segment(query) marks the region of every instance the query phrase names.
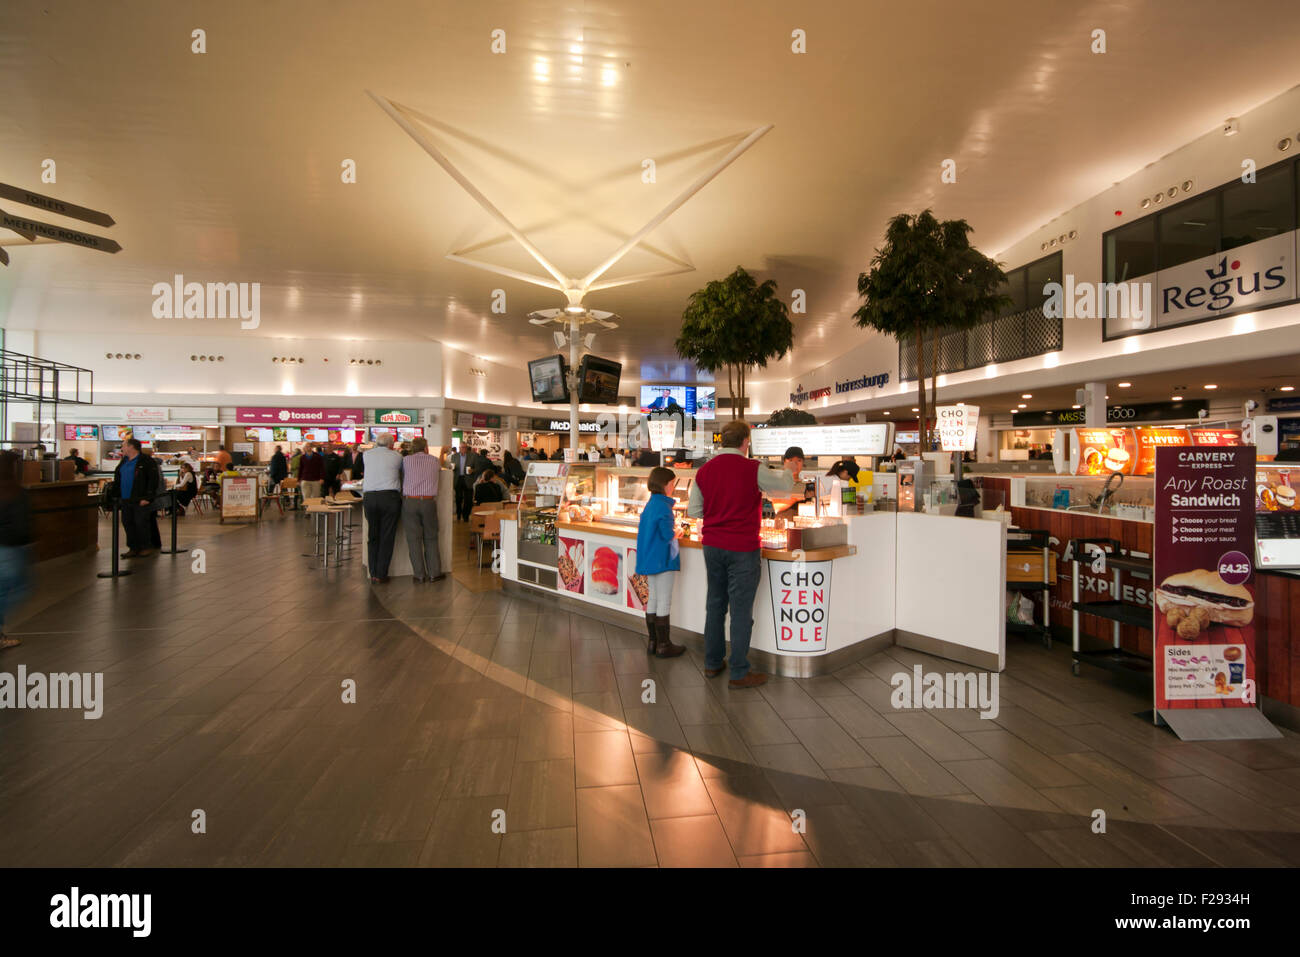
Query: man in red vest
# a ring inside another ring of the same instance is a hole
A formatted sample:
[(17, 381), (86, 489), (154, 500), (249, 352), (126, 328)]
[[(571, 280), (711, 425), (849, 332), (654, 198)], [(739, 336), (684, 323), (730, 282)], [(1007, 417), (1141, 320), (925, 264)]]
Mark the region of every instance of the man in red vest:
[(760, 523), (763, 491), (788, 493), (794, 489), (791, 472), (762, 467), (757, 460), (749, 458), (750, 426), (741, 419), (728, 422), (721, 431), (721, 451), (698, 471), (690, 492), (688, 515), (703, 518), (702, 541), (707, 577), (705, 640), (705, 676), (711, 678), (725, 670), (724, 622), (729, 608), (731, 613), (730, 687), (752, 688), (766, 683), (767, 675), (751, 671), (747, 658), (753, 622), (753, 606), (761, 574)]

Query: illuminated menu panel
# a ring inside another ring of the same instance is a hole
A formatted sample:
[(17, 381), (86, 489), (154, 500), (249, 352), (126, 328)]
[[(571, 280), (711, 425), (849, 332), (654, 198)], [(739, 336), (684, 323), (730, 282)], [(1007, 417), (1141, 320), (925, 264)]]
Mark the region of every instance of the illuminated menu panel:
[(767, 428), (753, 430), (751, 448), (755, 455), (780, 456), (791, 446), (799, 446), (807, 456), (824, 455), (882, 455), (887, 453), (891, 426), (887, 423), (872, 424)]

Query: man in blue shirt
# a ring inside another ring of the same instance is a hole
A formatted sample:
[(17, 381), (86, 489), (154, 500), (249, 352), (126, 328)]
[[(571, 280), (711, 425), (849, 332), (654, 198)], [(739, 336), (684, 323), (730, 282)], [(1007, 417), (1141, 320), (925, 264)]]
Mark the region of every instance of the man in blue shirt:
[(126, 534), (128, 549), (122, 556), (127, 558), (150, 557), (156, 554), (161, 541), (156, 523), (156, 512), (152, 505), (153, 501), (162, 490), (161, 472), (156, 462), (149, 456), (143, 454), (141, 442), (133, 437), (125, 441), (122, 448), (123, 458), (115, 471), (115, 482), (122, 505), (122, 524)]

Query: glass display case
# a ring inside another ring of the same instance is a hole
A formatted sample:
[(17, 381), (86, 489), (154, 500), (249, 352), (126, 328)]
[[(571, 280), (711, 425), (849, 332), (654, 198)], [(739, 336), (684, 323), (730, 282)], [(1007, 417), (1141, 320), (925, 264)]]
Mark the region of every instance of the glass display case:
[(571, 502), (585, 502), (590, 505), (595, 487), (595, 465), (585, 463), (530, 462), (519, 498), (518, 539), (518, 557), (521, 561), (555, 568), (558, 561), (557, 541), (555, 525), (561, 506)]
[[(651, 469), (631, 467), (619, 468), (599, 467), (595, 477), (596, 493), (593, 508), (595, 515), (600, 521), (635, 527), (639, 522), (640, 515), (651, 495), (647, 484)], [(674, 493), (675, 502), (674, 511), (684, 518), (695, 471), (688, 469), (675, 469), (677, 482)]]
[[(1146, 521), (1154, 521), (1154, 481), (1151, 477), (1131, 476), (1051, 476), (1012, 478), (1012, 505), (1037, 508), (1094, 513), (1110, 517)], [(1017, 489), (1018, 483), (1023, 483), (1023, 493)]]

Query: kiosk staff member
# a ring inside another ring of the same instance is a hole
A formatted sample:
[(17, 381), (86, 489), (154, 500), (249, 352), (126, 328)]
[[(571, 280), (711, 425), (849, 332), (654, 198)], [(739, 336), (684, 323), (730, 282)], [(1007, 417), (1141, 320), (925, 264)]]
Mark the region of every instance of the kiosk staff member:
[[(782, 458), (782, 468), (789, 472), (796, 491), (800, 486), (799, 477), (804, 467), (805, 461), (804, 453), (801, 447), (793, 446), (787, 449)], [(796, 518), (801, 500), (796, 499), (787, 506), (775, 512), (776, 517), (787, 519)], [(811, 501), (812, 495), (805, 483), (803, 487), (803, 501)]]

